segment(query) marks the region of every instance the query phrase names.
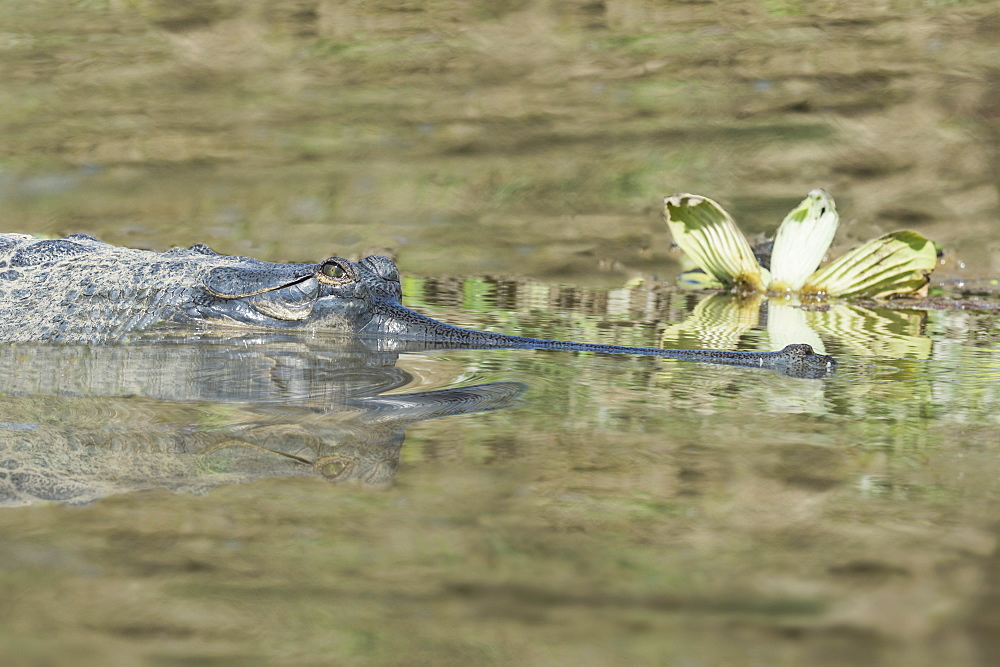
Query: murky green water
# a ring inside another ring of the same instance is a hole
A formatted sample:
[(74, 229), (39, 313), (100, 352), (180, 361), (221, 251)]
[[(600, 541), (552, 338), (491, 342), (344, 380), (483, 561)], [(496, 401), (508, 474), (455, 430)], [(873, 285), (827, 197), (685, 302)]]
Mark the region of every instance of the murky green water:
[[(377, 352), (335, 339), (226, 335), (98, 348), (25, 345), (0, 348), (0, 643), (20, 664), (329, 663), (988, 664), (999, 651), (1000, 326), (993, 280), (998, 274), (998, 18), (991, 2), (849, 4), (834, 9), (804, 2), (740, 2), (700, 5), (608, 0), (603, 3), (164, 2), (4, 3), (0, 32), (0, 211), (4, 231), (93, 234), (112, 242), (155, 249), (204, 241), (222, 251), (290, 261), (384, 250), (407, 272), (408, 305), (455, 324), (545, 337), (642, 345), (768, 349), (805, 339), (839, 358), (841, 370), (823, 381), (657, 359), (535, 351)], [(936, 284), (951, 300), (941, 309), (845, 304), (807, 311), (776, 302), (749, 305), (677, 291), (670, 285), (679, 265), (657, 211), (662, 195), (688, 190), (719, 198), (751, 231), (768, 231), (811, 187), (832, 192), (844, 217), (840, 247), (904, 226), (919, 230), (946, 248)]]

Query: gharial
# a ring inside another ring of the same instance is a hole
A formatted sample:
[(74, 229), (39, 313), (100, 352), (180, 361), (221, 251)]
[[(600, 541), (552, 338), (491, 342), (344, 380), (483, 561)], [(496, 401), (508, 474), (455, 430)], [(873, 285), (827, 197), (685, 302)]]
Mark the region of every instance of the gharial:
[(48, 241), (21, 234), (0, 234), (0, 341), (43, 341), (85, 343), (112, 343), (126, 340), (135, 332), (166, 324), (208, 327), (242, 326), (276, 330), (332, 331), (380, 340), (417, 342), (435, 347), (464, 348), (529, 348), (656, 356), (683, 360), (767, 368), (790, 376), (816, 378), (831, 374), (838, 364), (832, 357), (815, 353), (808, 344), (790, 345), (777, 352), (663, 349), (558, 341), (479, 331), (447, 325), (403, 306), (399, 272), (392, 259), (374, 254), (356, 262), (333, 256), (319, 263), (273, 263), (245, 257), (222, 255), (201, 244), (160, 253), (113, 246), (81, 233)]

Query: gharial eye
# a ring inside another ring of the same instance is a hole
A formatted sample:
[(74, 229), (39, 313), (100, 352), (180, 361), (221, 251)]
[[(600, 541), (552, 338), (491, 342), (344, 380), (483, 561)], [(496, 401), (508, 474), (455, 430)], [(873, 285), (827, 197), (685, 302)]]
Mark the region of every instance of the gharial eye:
[(337, 279), (343, 278), (346, 274), (346, 272), (340, 264), (328, 263), (323, 266), (322, 270), (323, 274), (329, 277)]
[(335, 480), (344, 475), (348, 468), (348, 460), (338, 456), (330, 456), (319, 460), (314, 464), (322, 476), (329, 480)]
[(317, 276), (321, 282), (334, 285), (345, 283), (355, 278), (354, 274), (347, 265), (339, 260), (339, 258), (331, 258), (321, 265)]

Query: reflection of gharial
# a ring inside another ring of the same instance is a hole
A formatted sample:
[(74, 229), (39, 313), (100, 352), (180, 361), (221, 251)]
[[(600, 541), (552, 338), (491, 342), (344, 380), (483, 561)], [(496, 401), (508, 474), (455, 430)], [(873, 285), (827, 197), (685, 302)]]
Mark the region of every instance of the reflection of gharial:
[(159, 253), (116, 247), (79, 233), (59, 240), (40, 240), (26, 235), (0, 234), (0, 341), (114, 342), (126, 339), (133, 332), (168, 323), (190, 327), (235, 325), (271, 329), (324, 330), (392, 341), (414, 341), (442, 348), (529, 348), (646, 355), (722, 364), (769, 368), (791, 376), (821, 378), (836, 369), (834, 358), (817, 354), (807, 345), (791, 345), (777, 352), (658, 349), (545, 340), (464, 329), (433, 320), (400, 305), (402, 294), (397, 266), (385, 256), (373, 255), (354, 262), (334, 256), (318, 264), (265, 262), (249, 258), (221, 255), (202, 245)]
[(222, 485), (241, 484), (269, 478), (318, 477), (337, 482), (353, 479), (369, 484), (387, 483), (395, 476), (407, 427), (428, 419), (509, 408), (526, 389), (521, 383), (500, 382), (405, 393), (389, 393), (412, 382), (411, 374), (396, 366), (397, 354), (371, 351), (356, 341), (311, 343), (277, 336), (232, 337), (195, 343), (157, 342), (88, 347), (26, 344), (0, 347), (0, 507), (47, 501), (81, 504), (116, 494), (156, 488), (202, 493)]

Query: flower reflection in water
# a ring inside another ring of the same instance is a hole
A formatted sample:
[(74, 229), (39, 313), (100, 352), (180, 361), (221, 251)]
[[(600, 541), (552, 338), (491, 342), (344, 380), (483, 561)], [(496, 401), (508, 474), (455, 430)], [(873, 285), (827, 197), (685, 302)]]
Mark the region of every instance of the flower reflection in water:
[(697, 304), (691, 315), (681, 322), (667, 327), (661, 337), (661, 346), (681, 346), (694, 341), (701, 346), (732, 350), (751, 330), (766, 326), (769, 349), (778, 350), (791, 343), (809, 343), (817, 352), (827, 353), (824, 339), (833, 342), (849, 353), (861, 356), (926, 359), (931, 355), (932, 340), (921, 333), (924, 316), (920, 311), (873, 309), (841, 302), (803, 305), (795, 298), (767, 298), (760, 294), (753, 294), (746, 297), (718, 293), (709, 296)]

